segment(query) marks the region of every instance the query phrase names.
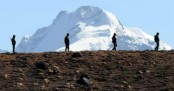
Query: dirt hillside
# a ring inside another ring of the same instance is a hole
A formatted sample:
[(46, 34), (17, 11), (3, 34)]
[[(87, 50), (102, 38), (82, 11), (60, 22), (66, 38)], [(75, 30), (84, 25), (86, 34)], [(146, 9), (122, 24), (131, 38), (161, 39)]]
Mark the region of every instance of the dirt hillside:
[[(102, 91), (160, 91), (174, 91), (174, 51), (162, 51), (158, 52), (152, 51), (141, 51), (143, 52), (135, 51), (100, 51), (94, 52), (84, 51), (82, 52), (72, 52), (66, 53), (67, 52), (34, 53), (26, 53), (12, 54), (8, 53), (0, 54), (0, 91)], [(87, 77), (90, 84), (84, 84), (77, 82), (84, 73)]]

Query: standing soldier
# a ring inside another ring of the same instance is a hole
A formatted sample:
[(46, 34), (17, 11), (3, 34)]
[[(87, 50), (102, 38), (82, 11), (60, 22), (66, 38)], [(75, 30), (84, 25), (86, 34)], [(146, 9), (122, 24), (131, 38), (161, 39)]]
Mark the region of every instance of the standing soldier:
[(68, 51), (69, 53), (69, 45), (70, 43), (69, 38), (69, 34), (68, 32), (64, 39), (65, 45), (65, 51)]
[(155, 50), (158, 51), (159, 47), (159, 41), (160, 43), (159, 34), (157, 31), (157, 33), (154, 37), (154, 39), (156, 43), (156, 45)]
[(112, 42), (114, 46), (112, 50), (115, 50), (116, 52), (117, 42), (116, 38), (116, 34), (115, 32), (112, 38)]
[(11, 39), (13, 51), (14, 55), (16, 53), (15, 50), (16, 40), (15, 39), (15, 35), (13, 35), (13, 37)]

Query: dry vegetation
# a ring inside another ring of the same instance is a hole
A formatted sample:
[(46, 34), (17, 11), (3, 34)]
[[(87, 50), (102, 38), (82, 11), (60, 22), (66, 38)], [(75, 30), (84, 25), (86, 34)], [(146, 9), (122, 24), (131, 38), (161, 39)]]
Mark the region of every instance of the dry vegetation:
[[(73, 57), (73, 52), (65, 53), (67, 52), (61, 52), (55, 53), (57, 52), (43, 53), (27, 53), (11, 54), (7, 53), (3, 54), (0, 54), (0, 91), (60, 91), (101, 91), (99, 90), (108, 91), (167, 91), (174, 91), (174, 51), (162, 51), (158, 52), (152, 51), (144, 51), (140, 52), (136, 51), (101, 51), (93, 52), (86, 51), (80, 52), (82, 57)], [(92, 82), (92, 85), (88, 86), (81, 85), (76, 82), (79, 78), (81, 74), (87, 74)], [(39, 63), (43, 63), (44, 67), (40, 68), (36, 65)]]

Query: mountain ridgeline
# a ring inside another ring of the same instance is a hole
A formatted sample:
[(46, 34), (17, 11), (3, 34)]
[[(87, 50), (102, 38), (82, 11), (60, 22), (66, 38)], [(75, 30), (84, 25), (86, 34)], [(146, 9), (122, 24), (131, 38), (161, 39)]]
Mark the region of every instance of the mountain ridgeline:
[[(87, 50), (91, 51), (102, 50), (111, 50), (113, 46), (111, 40), (113, 33), (117, 33), (117, 42), (118, 46), (117, 49), (120, 50), (147, 50), (145, 49), (153, 50), (155, 46), (154, 39), (154, 37), (144, 32), (140, 29), (136, 28), (130, 28), (123, 26), (119, 20), (111, 13), (107, 11), (101, 9), (97, 7), (87, 6), (82, 6), (73, 12), (61, 11), (54, 20), (52, 24), (46, 27), (41, 28), (36, 31), (32, 36), (28, 37), (25, 36), (21, 41), (17, 47), (17, 51), (20, 52), (40, 52), (59, 51), (63, 51), (64, 49), (64, 38), (67, 32), (68, 33), (70, 34), (70, 50), (73, 51), (80, 51)], [(171, 50), (172, 48), (164, 42), (162, 40), (160, 43), (160, 50)]]

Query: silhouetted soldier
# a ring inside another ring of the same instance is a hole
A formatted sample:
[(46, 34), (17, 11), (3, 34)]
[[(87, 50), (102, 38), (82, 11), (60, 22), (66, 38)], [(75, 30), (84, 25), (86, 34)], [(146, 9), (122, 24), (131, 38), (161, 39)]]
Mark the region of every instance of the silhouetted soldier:
[(115, 32), (112, 38), (112, 42), (114, 46), (112, 50), (115, 50), (116, 52), (117, 42), (116, 38), (116, 34)]
[(159, 41), (160, 43), (159, 34), (157, 31), (157, 33), (154, 37), (154, 39), (156, 43), (156, 45), (155, 50), (158, 51), (159, 47)]
[(69, 34), (68, 32), (64, 39), (65, 45), (65, 51), (68, 51), (69, 53), (69, 46), (70, 42), (69, 38)]
[(17, 53), (15, 51), (16, 40), (15, 39), (15, 35), (13, 35), (13, 38), (11, 38), (12, 45), (13, 49), (13, 53)]

